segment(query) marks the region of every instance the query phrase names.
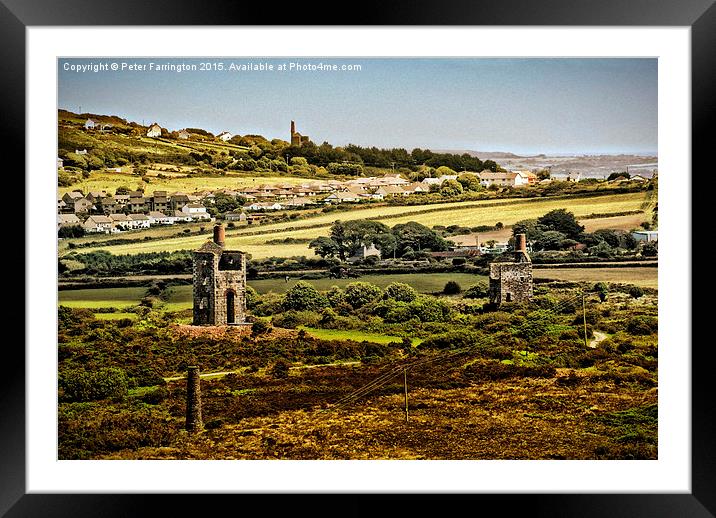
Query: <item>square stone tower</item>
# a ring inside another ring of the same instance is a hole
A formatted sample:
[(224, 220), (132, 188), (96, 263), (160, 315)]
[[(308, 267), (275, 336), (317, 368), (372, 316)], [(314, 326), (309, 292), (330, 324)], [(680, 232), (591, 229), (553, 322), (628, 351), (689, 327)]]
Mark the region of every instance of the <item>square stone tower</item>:
[(493, 261), (490, 265), (489, 292), (490, 303), (497, 306), (505, 302), (527, 303), (531, 300), (533, 293), (532, 263), (526, 248), (526, 234), (516, 234), (515, 239), (514, 260), (501, 260)]
[(208, 241), (193, 253), (193, 325), (228, 325), (245, 323), (246, 315), (246, 258), (243, 252), (224, 249), (225, 234), (223, 225), (217, 224), (214, 228), (213, 241)]

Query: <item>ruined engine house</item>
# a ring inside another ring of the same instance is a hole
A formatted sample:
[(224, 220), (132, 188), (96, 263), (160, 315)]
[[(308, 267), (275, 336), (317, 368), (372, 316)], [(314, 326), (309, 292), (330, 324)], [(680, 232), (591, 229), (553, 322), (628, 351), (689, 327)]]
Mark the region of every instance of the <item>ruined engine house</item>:
[(525, 234), (516, 234), (515, 239), (515, 248), (512, 258), (494, 260), (490, 265), (489, 292), (489, 298), (492, 305), (498, 306), (506, 302), (527, 303), (531, 300), (533, 293), (532, 263), (527, 251)]
[(223, 225), (218, 224), (214, 226), (213, 240), (209, 241), (193, 252), (193, 325), (228, 325), (245, 323), (246, 317), (246, 260), (245, 255), (242, 251), (225, 250), (225, 231)]

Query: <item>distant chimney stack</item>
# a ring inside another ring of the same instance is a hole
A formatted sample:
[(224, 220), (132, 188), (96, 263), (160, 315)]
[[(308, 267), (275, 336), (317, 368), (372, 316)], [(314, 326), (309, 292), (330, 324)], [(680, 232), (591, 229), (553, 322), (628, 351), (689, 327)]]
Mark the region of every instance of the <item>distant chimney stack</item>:
[(526, 253), (527, 252), (526, 243), (526, 234), (522, 233), (520, 234), (516, 234), (515, 237), (515, 252), (522, 252)]
[(214, 226), (213, 239), (214, 243), (222, 247), (224, 246), (225, 242), (225, 230), (222, 224), (218, 223)]
[(295, 121), (291, 120), (291, 125), (290, 129), (291, 135), (295, 134), (296, 130), (295, 129)]

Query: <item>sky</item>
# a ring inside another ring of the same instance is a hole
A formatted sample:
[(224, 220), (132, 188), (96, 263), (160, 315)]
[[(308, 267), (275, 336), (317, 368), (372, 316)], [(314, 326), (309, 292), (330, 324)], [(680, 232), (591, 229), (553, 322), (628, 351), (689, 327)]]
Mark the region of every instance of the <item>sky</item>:
[[(58, 108), (79, 112), (113, 115), (144, 124), (156, 122), (172, 131), (191, 126), (216, 133), (253, 134), (289, 140), (290, 119), (296, 121), (297, 130), (318, 144), (326, 141), (336, 146), (351, 143), (364, 146), (512, 152), (522, 154), (657, 153), (657, 60), (653, 58), (498, 58), (232, 58), (108, 58), (58, 59)], [(271, 70), (247, 70), (241, 67), (263, 65)], [(158, 70), (153, 65), (169, 66), (169, 70)]]

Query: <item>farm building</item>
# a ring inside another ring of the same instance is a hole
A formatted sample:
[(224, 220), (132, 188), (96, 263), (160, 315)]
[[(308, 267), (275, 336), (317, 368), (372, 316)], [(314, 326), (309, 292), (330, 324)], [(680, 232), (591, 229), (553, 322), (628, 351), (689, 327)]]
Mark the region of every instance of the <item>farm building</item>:
[(193, 325), (228, 325), (245, 323), (246, 314), (246, 258), (242, 251), (225, 250), (225, 233), (223, 225), (217, 224), (214, 228), (213, 241), (208, 241), (193, 253)]
[(498, 259), (490, 263), (489, 292), (490, 303), (497, 306), (505, 302), (526, 303), (530, 301), (533, 295), (532, 276), (532, 263), (527, 251), (525, 234), (516, 234), (515, 239), (515, 247), (513, 260), (502, 261)]
[(230, 133), (225, 131), (216, 136), (218, 137), (217, 138), (225, 142), (230, 140), (234, 136)]
[(147, 132), (147, 136), (150, 137), (160, 137), (161, 135), (161, 128), (157, 123), (153, 123), (149, 128)]
[(94, 130), (96, 122), (91, 119), (87, 119), (85, 123), (84, 124), (84, 128), (88, 130), (93, 128)]
[(180, 139), (185, 140), (189, 139), (190, 134), (189, 133), (188, 131), (184, 130), (180, 130), (178, 133), (177, 138)]

